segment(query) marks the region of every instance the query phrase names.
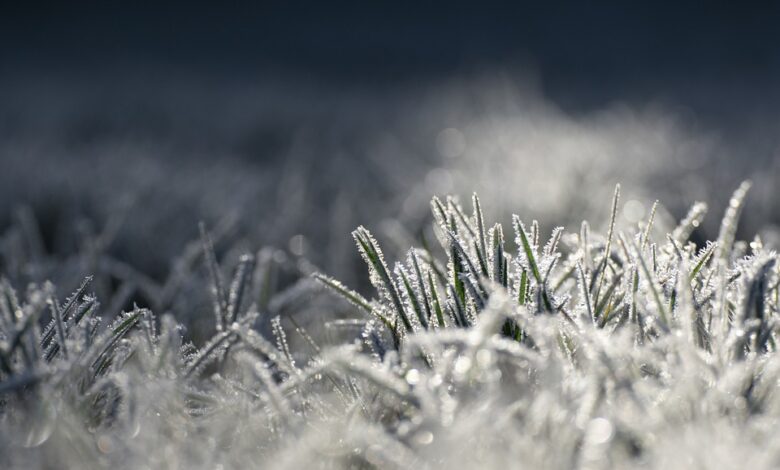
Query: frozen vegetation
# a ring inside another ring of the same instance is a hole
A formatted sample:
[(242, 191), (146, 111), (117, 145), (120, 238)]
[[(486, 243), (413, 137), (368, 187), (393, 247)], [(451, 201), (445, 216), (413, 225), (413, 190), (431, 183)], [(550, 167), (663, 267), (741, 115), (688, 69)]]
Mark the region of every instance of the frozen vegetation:
[[(735, 192), (712, 242), (692, 242), (691, 236), (704, 219), (708, 206), (697, 202), (677, 224), (656, 203), (641, 221), (626, 221), (619, 188), (600, 202), (603, 224), (581, 223), (578, 230), (546, 229), (520, 211), (509, 227), (487, 223), (479, 200), (432, 199), (433, 225), (408, 252), (384, 250), (367, 228), (359, 227), (352, 234), (367, 267), (372, 294), (364, 296), (304, 259), (271, 249), (253, 250), (250, 243), (230, 236), (230, 222), (207, 228), (176, 257), (165, 279), (150, 278), (105, 251), (119, 230), (114, 222), (99, 230), (84, 230), (76, 254), (66, 260), (48, 258), (33, 214), (21, 211), (6, 238), (0, 300), (0, 464), (5, 468), (623, 468), (778, 468), (780, 456), (776, 425), (780, 416), (778, 343), (780, 295), (777, 255), (759, 238), (736, 240), (737, 227), (750, 185), (744, 182)], [(67, 293), (49, 283), (30, 282), (57, 263), (92, 275), (84, 280), (66, 276), (74, 289)]]

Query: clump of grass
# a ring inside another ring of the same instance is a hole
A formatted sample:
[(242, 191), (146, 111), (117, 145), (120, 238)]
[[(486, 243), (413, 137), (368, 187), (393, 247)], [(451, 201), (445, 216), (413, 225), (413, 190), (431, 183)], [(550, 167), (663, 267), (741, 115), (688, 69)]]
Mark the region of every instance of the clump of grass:
[[(512, 253), (505, 245), (502, 226), (496, 225), (490, 230), (489, 251), (481, 206), (476, 195), (472, 198), (473, 212), (470, 217), (451, 197), (444, 203), (438, 199), (433, 200), (432, 206), (437, 224), (437, 233), (448, 268), (446, 277), (441, 275), (435, 259), (420, 256), (421, 250), (410, 249), (405, 262), (396, 262), (392, 278), (376, 241), (363, 226), (353, 234), (369, 267), (373, 284), (380, 296), (371, 303), (334, 280), (320, 274), (316, 277), (369, 315), (382, 321), (398, 348), (409, 333), (447, 328), (469, 328), (476, 323), (492, 294), (498, 291), (516, 300), (515, 310), (508, 312), (503, 334), (523, 344), (533, 345), (533, 338), (527, 335), (519, 325), (520, 319), (543, 315), (558, 316), (577, 326), (585, 319), (600, 329), (614, 330), (641, 323), (642, 336), (648, 334), (656, 337), (669, 332), (668, 304), (674, 307), (677, 273), (681, 264), (695, 266), (688, 277), (695, 278), (709, 260), (714, 243), (696, 259), (694, 246), (683, 239), (684, 248), (672, 237), (688, 232), (692, 221), (686, 220), (662, 246), (649, 240), (656, 209), (654, 204), (645, 228), (632, 234), (615, 234), (619, 195), (618, 186), (612, 202), (606, 238), (594, 244), (584, 231), (578, 238), (564, 235), (560, 227), (553, 231), (544, 247), (540, 249), (538, 224), (534, 221), (529, 232), (519, 216), (512, 217), (516, 238), (516, 252)], [(676, 259), (658, 259), (658, 250), (666, 254), (675, 253)], [(620, 239), (623, 250), (613, 250), (613, 241)], [(701, 207), (697, 205), (689, 219), (696, 220)], [(441, 320), (435, 316), (433, 312), (441, 312)]]

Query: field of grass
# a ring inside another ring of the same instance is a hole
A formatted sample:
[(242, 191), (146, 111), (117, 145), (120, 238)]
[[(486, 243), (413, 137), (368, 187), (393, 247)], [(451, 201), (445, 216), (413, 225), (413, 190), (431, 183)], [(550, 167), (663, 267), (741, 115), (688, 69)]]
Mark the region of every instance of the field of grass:
[[(778, 346), (780, 295), (777, 255), (758, 237), (739, 241), (736, 233), (751, 184), (743, 182), (733, 194), (712, 241), (691, 238), (706, 219), (720, 219), (697, 202), (678, 223), (658, 202), (621, 198), (621, 186), (603, 198), (592, 193), (594, 226), (584, 221), (574, 230), (547, 227), (561, 219), (535, 221), (520, 207), (506, 227), (484, 215), (515, 210), (490, 207), (498, 192), (481, 199), (433, 198), (431, 223), (409, 228), (409, 248), (389, 248), (362, 225), (351, 233), (365, 263), (363, 279), (341, 281), (307, 257), (303, 238), (291, 240), (288, 250), (259, 249), (246, 237), (235, 236), (231, 219), (200, 227), (200, 233), (180, 249), (164, 275), (150, 276), (109, 252), (110, 242), (122, 233), (121, 223), (109, 220), (102, 229), (85, 226), (69, 258), (52, 257), (33, 210), (19, 210), (5, 237), (0, 304), (0, 462), (4, 468), (621, 468), (775, 468), (780, 464), (775, 427), (780, 415)], [(66, 289), (36, 279), (52, 271), (69, 284)], [(640, 220), (627, 220), (639, 204), (646, 208)]]

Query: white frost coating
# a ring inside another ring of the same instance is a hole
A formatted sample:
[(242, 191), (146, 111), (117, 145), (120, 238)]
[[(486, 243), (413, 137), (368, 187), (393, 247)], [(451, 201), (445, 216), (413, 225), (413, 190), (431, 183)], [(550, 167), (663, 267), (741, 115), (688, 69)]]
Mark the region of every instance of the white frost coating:
[[(135, 468), (366, 468), (724, 468), (775, 468), (780, 460), (780, 439), (775, 426), (780, 417), (780, 381), (777, 255), (757, 241), (749, 246), (732, 240), (736, 215), (730, 211), (722, 244), (697, 247), (684, 236), (700, 217), (701, 207), (675, 230), (659, 218), (652, 231), (616, 224), (612, 238), (584, 225), (580, 235), (554, 231), (549, 240), (537, 224), (517, 237), (519, 247), (506, 245), (500, 224), (485, 232), (481, 215), (468, 214), (451, 200), (434, 204), (443, 246), (410, 252), (391, 274), (376, 240), (363, 228), (354, 233), (376, 288), (373, 300), (321, 275), (322, 282), (351, 303), (311, 297), (316, 308), (304, 310), (302, 296), (314, 294), (306, 282), (273, 293), (249, 279), (252, 257), (241, 258), (223, 307), (216, 333), (195, 345), (182, 342), (182, 331), (170, 316), (161, 317), (159, 332), (150, 310), (137, 308), (107, 323), (94, 316), (103, 308), (83, 288), (68, 297), (58, 326), (46, 305), (60, 305), (51, 287), (33, 285), (22, 295), (8, 282), (0, 282), (0, 460), (4, 468), (129, 466)], [(356, 335), (331, 342), (317, 329), (336, 311), (355, 325)], [(221, 272), (215, 259), (207, 259), (213, 272)], [(67, 355), (56, 350), (59, 343), (67, 345)], [(443, 327), (437, 320), (438, 311), (447, 321)], [(611, 239), (611, 257), (604, 256)], [(403, 326), (404, 314), (413, 328)]]

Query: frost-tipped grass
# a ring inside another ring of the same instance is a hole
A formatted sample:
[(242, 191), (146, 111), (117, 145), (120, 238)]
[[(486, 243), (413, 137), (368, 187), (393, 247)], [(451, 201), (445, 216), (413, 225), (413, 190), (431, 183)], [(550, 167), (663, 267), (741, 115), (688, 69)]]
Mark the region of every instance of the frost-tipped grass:
[[(216, 314), (208, 336), (191, 344), (173, 317), (135, 306), (116, 316), (106, 312), (85, 282), (61, 304), (47, 285), (31, 285), (21, 292), (10, 279), (0, 283), (0, 463), (9, 468), (56, 466), (210, 467), (247, 468), (261, 462), (315, 468), (386, 468), (393, 462), (412, 467), (504, 468), (522, 463), (533, 468), (622, 467), (675, 468), (715, 466), (773, 468), (772, 423), (780, 419), (777, 301), (780, 296), (777, 254), (758, 239), (749, 245), (735, 240), (736, 210), (729, 209), (719, 241), (698, 246), (689, 237), (704, 212), (699, 204), (675, 229), (651, 210), (642, 226), (622, 220), (617, 193), (604, 212), (611, 219), (603, 235), (583, 223), (575, 235), (557, 227), (547, 236), (538, 222), (524, 227), (519, 216), (513, 218), (514, 235), (506, 242), (502, 225), (486, 223), (484, 210), (476, 196), (469, 214), (452, 198), (431, 202), (439, 245), (385, 255), (369, 231), (359, 227), (353, 235), (369, 271), (374, 293), (363, 295), (320, 273), (314, 277), (349, 303), (335, 303), (312, 292), (309, 279), (286, 279), (279, 270), (284, 257), (273, 249), (246, 256), (244, 244), (228, 250), (220, 261), (204, 230), (197, 256), (190, 256), (176, 278), (144, 290), (152, 305), (169, 306), (200, 289), (203, 308)], [(321, 325), (338, 323), (355, 329), (343, 345), (340, 338), (321, 342)], [(722, 331), (718, 315), (720, 307), (729, 315), (729, 328)], [(233, 276), (223, 285), (221, 264)], [(744, 190), (736, 195), (736, 206), (743, 207)], [(201, 273), (193, 261), (202, 258), (206, 267)]]

